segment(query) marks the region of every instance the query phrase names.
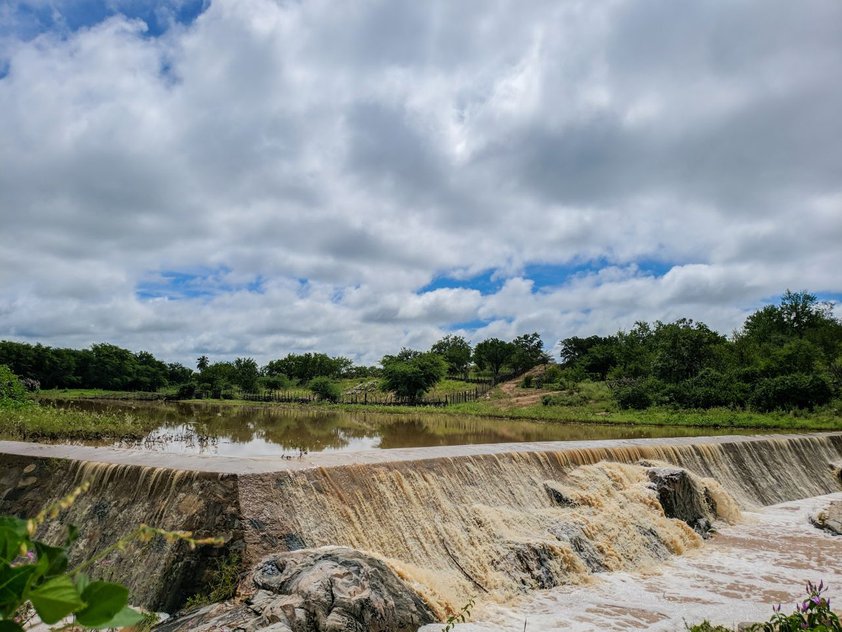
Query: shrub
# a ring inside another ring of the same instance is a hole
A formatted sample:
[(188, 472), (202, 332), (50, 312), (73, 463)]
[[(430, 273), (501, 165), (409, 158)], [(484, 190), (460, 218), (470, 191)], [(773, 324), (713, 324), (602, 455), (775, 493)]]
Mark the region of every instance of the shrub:
[(658, 380), (650, 379), (641, 379), (626, 378), (618, 380), (612, 381), (609, 385), (612, 391), (613, 396), (619, 408), (624, 409), (628, 409), (643, 410), (653, 405), (660, 390)]
[(732, 406), (739, 403), (739, 387), (732, 378), (712, 369), (706, 368), (694, 377), (669, 386), (665, 390), (665, 398), (671, 403), (680, 407), (706, 409), (716, 407)]
[(8, 401), (17, 402), (22, 402), (26, 400), (26, 389), (19, 379), (11, 370), (8, 366), (0, 364), (0, 402)]
[(750, 405), (755, 409), (762, 412), (767, 412), (775, 410), (788, 410), (805, 408), (811, 410), (816, 406), (826, 404), (831, 401), (833, 394), (832, 388), (826, 379), (816, 375), (792, 374), (775, 377), (761, 379), (752, 390), (749, 400)]
[(328, 377), (324, 376), (321, 376), (311, 379), (308, 385), (309, 389), (315, 393), (321, 400), (333, 402), (337, 402), (341, 395), (341, 390), (337, 384)]

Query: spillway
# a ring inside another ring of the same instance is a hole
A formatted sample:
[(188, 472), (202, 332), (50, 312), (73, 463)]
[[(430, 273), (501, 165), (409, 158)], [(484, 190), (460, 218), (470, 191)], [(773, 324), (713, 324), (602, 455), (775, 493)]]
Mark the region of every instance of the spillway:
[[(126, 450), (0, 442), (0, 512), (33, 515), (44, 503), (61, 497), (86, 479), (92, 486), (61, 518), (80, 527), (83, 535), (73, 551), (75, 557), (93, 555), (141, 522), (168, 529), (189, 529), (199, 536), (218, 535), (226, 540), (220, 549), (191, 551), (182, 544), (159, 541), (109, 556), (99, 573), (130, 585), (135, 603), (166, 610), (175, 608), (209, 576), (218, 558), (236, 551), (246, 565), (271, 552), (338, 544), (371, 552), (385, 559), (442, 614), (476, 594), (502, 599), (527, 590), (583, 581), (594, 571), (633, 569), (701, 545), (701, 537), (684, 522), (665, 517), (647, 477), (648, 468), (668, 464), (688, 469), (722, 520), (738, 520), (739, 511), (841, 490), (842, 433), (827, 434), (532, 443), (368, 451), (349, 454), (314, 454), (294, 459), (154, 455)], [(42, 535), (59, 538), (60, 527), (52, 524)]]

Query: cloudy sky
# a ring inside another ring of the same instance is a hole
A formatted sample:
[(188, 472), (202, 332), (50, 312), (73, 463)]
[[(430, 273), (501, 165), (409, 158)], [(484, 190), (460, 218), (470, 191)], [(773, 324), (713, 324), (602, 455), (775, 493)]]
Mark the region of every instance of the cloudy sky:
[(424, 348), (449, 331), (475, 341), (539, 330), (549, 349), (562, 337), (614, 332), (639, 320), (694, 318), (728, 334), (756, 307), (776, 300), (786, 288), (810, 290), (829, 300), (842, 300), (842, 6), (839, 0), (428, 1), (232, 0), (6, 0), (0, 3), (0, 338), (76, 347), (106, 341), (191, 364), (199, 353), (218, 359), (249, 355), (261, 362), (293, 352), (319, 350), (371, 363), (403, 346)]

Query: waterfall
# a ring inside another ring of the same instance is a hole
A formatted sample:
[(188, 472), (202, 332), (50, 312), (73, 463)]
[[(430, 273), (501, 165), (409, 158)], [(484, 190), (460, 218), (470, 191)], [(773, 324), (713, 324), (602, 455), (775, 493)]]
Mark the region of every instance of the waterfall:
[(702, 545), (701, 536), (683, 521), (665, 517), (648, 474), (653, 467), (667, 464), (689, 470), (693, 484), (720, 520), (738, 521), (740, 510), (842, 490), (842, 434), (513, 444), (414, 449), (339, 455), (311, 455), (305, 460), (202, 458), (156, 455), (154, 467), (139, 464), (138, 452), (0, 442), (0, 511), (32, 516), (47, 501), (59, 498), (85, 479), (92, 486), (63, 517), (81, 527), (83, 535), (73, 552), (77, 558), (94, 554), (141, 522), (169, 529), (186, 529), (226, 538), (224, 550), (191, 552), (182, 546), (159, 544), (108, 558), (101, 574), (128, 583), (138, 604), (168, 609), (198, 586), (212, 565), (210, 558), (237, 551), (248, 564), (271, 552), (337, 544), (368, 551), (384, 559), (425, 596), (429, 603), (444, 613), (478, 593), (501, 599), (530, 589), (587, 581), (593, 572), (639, 568)]

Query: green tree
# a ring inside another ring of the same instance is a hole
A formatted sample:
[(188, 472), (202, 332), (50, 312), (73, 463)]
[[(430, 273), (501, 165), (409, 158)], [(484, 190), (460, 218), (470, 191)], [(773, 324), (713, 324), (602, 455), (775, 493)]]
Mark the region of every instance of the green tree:
[(330, 378), (326, 376), (318, 376), (309, 381), (308, 388), (316, 394), (320, 400), (334, 402), (338, 401), (342, 393), (340, 387)]
[(514, 372), (520, 374), (540, 364), (545, 364), (549, 359), (543, 350), (543, 342), (537, 332), (528, 334), (524, 334), (517, 337), (512, 341), (512, 353), (509, 362)]
[(241, 358), (237, 357), (233, 363), (234, 373), (232, 380), (234, 384), (240, 388), (244, 392), (253, 392), (256, 390), (259, 376), (259, 372), (257, 362), (252, 358)]
[(477, 344), (474, 351), (474, 361), (481, 370), (487, 369), (491, 371), (494, 382), (498, 380), (502, 368), (508, 364), (514, 352), (514, 344), (495, 338), (490, 338)]
[(431, 352), (424, 353), (408, 349), (402, 349), (400, 353), (395, 356), (387, 355), (381, 361), (383, 369), (383, 384), (386, 390), (394, 392), (397, 396), (415, 402), (421, 399), (423, 395), (439, 382), (446, 375), (447, 365), (443, 358), (438, 354)]
[(449, 334), (432, 345), (431, 352), (441, 355), (447, 364), (447, 370), (449, 375), (456, 376), (467, 377), (471, 359), (472, 351), (471, 346), (464, 337)]
[(618, 359), (618, 340), (617, 336), (609, 336), (605, 337), (593, 335), (585, 338), (573, 337), (563, 339), (560, 344), (560, 354), (563, 368), (579, 369), (594, 379), (605, 381), (609, 372), (617, 365)]
[(207, 355), (201, 355), (197, 360), (197, 369), (200, 373), (209, 367), (210, 363), (209, 359)]

